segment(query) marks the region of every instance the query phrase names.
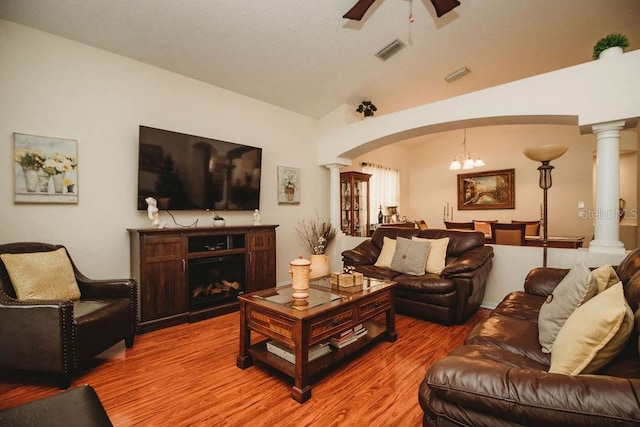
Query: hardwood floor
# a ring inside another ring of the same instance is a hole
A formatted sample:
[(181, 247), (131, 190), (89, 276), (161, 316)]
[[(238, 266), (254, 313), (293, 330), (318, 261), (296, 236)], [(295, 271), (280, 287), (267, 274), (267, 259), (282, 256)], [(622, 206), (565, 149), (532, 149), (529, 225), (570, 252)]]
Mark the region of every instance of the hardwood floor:
[[(237, 312), (190, 324), (181, 325), (137, 336), (134, 347), (125, 352), (123, 343), (110, 351), (116, 355), (110, 359), (97, 359), (94, 365), (75, 378), (72, 387), (88, 383), (95, 388), (114, 426), (323, 426), (420, 426), (422, 414), (417, 398), (418, 388), (426, 369), (431, 363), (462, 343), (474, 324), (488, 316), (489, 311), (480, 309), (466, 325), (449, 327), (400, 315), (395, 319), (399, 339), (394, 343), (381, 341), (335, 369), (316, 379), (312, 384), (312, 398), (302, 405), (291, 399), (292, 380), (260, 363), (243, 370), (236, 367), (236, 357), (238, 352), (239, 316)], [(48, 377), (0, 371), (0, 409), (61, 392)]]

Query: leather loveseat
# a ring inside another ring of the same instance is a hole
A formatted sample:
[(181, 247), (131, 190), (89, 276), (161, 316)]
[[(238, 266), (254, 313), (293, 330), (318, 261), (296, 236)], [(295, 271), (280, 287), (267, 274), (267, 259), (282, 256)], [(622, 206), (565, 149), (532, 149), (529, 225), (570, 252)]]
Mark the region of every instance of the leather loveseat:
[[(378, 227), (371, 237), (354, 248), (342, 252), (344, 266), (354, 266), (356, 270), (369, 277), (396, 281), (398, 285), (393, 289), (397, 312), (415, 317), (433, 320), (446, 324), (458, 324), (466, 322), (479, 307), (484, 297), (486, 279), (492, 267), (493, 248), (484, 244), (484, 235), (479, 232), (472, 232), (434, 229), (422, 230), (397, 227)], [(389, 268), (374, 266), (382, 250), (385, 236), (391, 239), (417, 237), (427, 239), (435, 239), (450, 238), (446, 249), (445, 268), (439, 273), (428, 273), (421, 275), (402, 274)]]
[[(549, 372), (553, 355), (541, 351), (538, 330), (539, 311), (543, 304), (552, 300), (554, 290), (570, 270), (553, 268), (535, 268), (526, 276), (524, 290), (511, 293), (497, 306), (488, 318), (474, 327), (464, 344), (433, 364), (419, 387), (419, 402), (424, 412), (423, 426), (589, 426), (640, 425), (640, 365), (638, 328), (634, 327), (621, 353), (593, 373), (573, 375)], [(640, 316), (640, 249), (634, 249), (615, 269), (631, 312), (635, 313), (636, 324)]]

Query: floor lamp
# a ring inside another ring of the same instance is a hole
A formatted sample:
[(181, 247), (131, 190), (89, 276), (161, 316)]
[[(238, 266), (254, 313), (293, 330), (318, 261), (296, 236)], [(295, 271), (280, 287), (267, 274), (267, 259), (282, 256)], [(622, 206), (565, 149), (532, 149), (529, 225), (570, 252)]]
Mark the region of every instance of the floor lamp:
[(549, 162), (560, 157), (567, 151), (568, 146), (560, 144), (548, 144), (526, 148), (524, 151), (525, 156), (532, 160), (541, 162), (541, 166), (537, 168), (539, 172), (539, 185), (543, 190), (543, 215), (542, 219), (543, 233), (542, 243), (543, 251), (543, 267), (547, 266), (548, 230), (548, 210), (547, 191), (552, 185), (551, 171), (555, 168)]

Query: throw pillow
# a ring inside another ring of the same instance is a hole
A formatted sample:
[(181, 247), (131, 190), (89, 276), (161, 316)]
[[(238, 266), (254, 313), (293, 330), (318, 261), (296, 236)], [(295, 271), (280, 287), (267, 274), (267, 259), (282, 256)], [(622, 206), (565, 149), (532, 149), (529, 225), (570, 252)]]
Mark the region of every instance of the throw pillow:
[(541, 306), (538, 317), (539, 339), (543, 352), (550, 353), (554, 342), (559, 331), (566, 320), (573, 312), (578, 307), (597, 294), (598, 287), (595, 279), (586, 265), (582, 262), (578, 262), (555, 288), (552, 294), (548, 295), (547, 300)]
[(430, 242), (417, 241), (401, 237), (396, 238), (396, 249), (391, 264), (390, 269), (401, 273), (413, 275), (421, 275), (425, 274), (425, 262), (430, 245)]
[(425, 265), (425, 271), (428, 273), (432, 273), (439, 274), (444, 268), (446, 264), (446, 254), (449, 241), (449, 237), (437, 239), (427, 239), (416, 237), (411, 238), (417, 241), (426, 241), (430, 243), (430, 246), (427, 255)]
[(621, 281), (611, 264), (605, 264), (595, 269), (591, 272), (598, 284), (598, 293), (600, 293)]
[(385, 236), (383, 239), (383, 246), (380, 254), (374, 266), (379, 267), (389, 268), (395, 252), (396, 250), (396, 240), (389, 238)]
[(38, 299), (47, 300), (59, 300), (80, 299), (80, 293), (71, 263), (64, 248), (54, 251), (14, 254), (4, 253), (0, 257), (6, 268), (16, 293), (17, 299), (22, 300)]
[(614, 358), (624, 349), (633, 329), (634, 315), (625, 299), (622, 283), (617, 284), (597, 295), (575, 310), (567, 320), (559, 332), (553, 347), (551, 359), (550, 373), (559, 373), (571, 375), (587, 374), (596, 372)]

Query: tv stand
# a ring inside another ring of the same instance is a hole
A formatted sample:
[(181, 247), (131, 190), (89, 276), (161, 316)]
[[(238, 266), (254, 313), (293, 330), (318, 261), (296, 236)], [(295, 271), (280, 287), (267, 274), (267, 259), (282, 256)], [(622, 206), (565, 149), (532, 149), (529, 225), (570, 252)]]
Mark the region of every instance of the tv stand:
[(138, 283), (138, 334), (173, 325), (205, 319), (237, 310), (239, 306), (236, 296), (276, 286), (275, 229), (277, 225), (204, 227), (198, 228), (130, 229), (131, 273)]

